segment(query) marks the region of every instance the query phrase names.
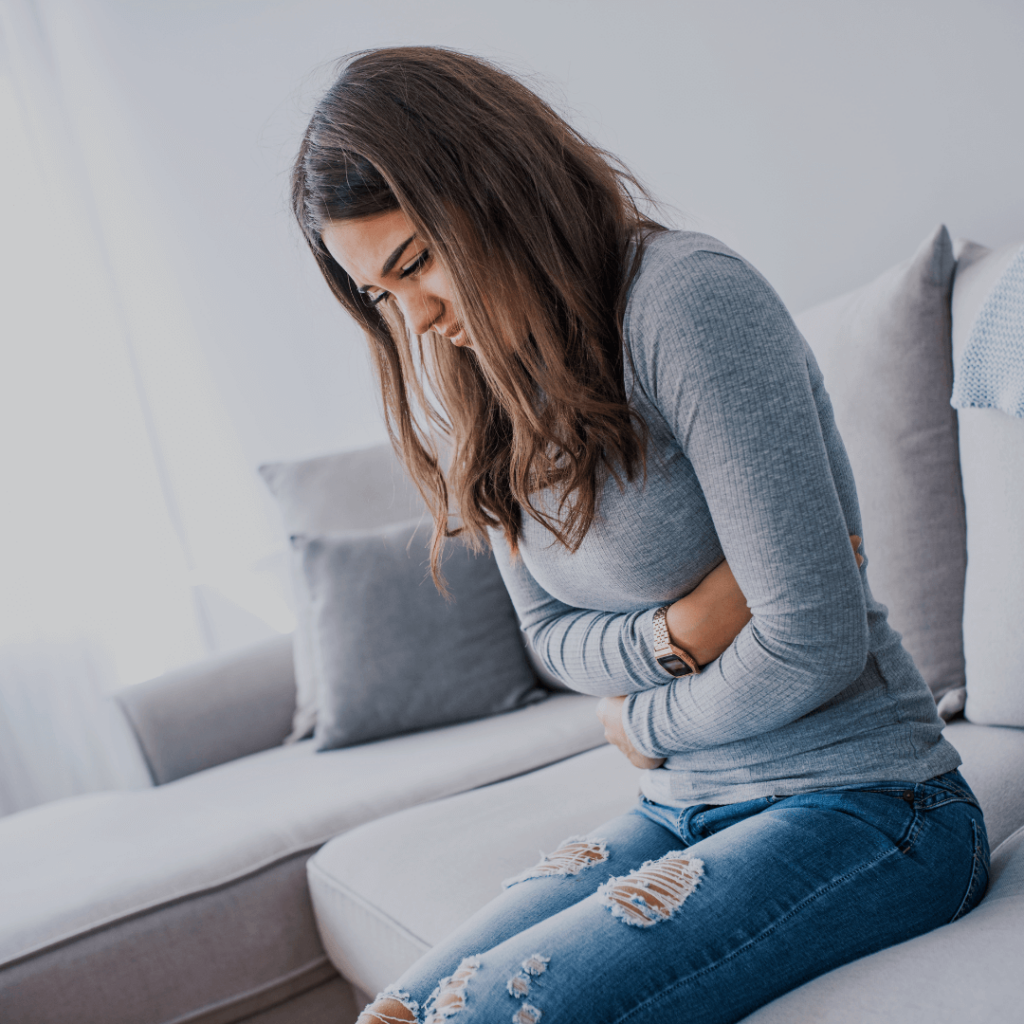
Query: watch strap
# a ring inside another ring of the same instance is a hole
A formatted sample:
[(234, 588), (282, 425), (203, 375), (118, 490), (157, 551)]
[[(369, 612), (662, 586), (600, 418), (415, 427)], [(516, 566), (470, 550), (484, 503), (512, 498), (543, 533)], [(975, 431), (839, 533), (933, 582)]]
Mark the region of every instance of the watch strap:
[(653, 622), (654, 651), (656, 660), (667, 671), (675, 677), (700, 674), (700, 666), (688, 651), (672, 643), (666, 621), (668, 606), (662, 606), (654, 612)]

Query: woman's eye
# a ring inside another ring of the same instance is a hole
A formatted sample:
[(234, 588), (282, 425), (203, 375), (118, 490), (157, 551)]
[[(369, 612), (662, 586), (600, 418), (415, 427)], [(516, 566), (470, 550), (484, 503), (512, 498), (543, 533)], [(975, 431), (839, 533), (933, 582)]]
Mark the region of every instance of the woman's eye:
[(423, 268), (431, 256), (429, 250), (423, 250), (413, 261), (402, 268), (400, 274), (400, 278), (405, 278), (414, 274)]
[[(398, 277), (402, 279), (415, 275), (426, 265), (430, 258), (430, 250), (423, 250), (416, 258), (400, 269)], [(360, 297), (366, 306), (374, 308), (390, 296), (390, 292), (383, 290), (364, 288), (359, 290)]]

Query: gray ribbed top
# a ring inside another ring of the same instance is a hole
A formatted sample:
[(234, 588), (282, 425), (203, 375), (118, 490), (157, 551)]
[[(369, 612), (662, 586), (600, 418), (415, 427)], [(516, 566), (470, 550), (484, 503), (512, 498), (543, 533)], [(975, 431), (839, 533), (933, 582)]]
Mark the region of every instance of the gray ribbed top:
[[(620, 488), (609, 478), (600, 496), (597, 517), (577, 553), (570, 553), (525, 515), (520, 560), (513, 562), (502, 538), (493, 535), (495, 554), (526, 634), (548, 668), (575, 690), (598, 695), (630, 694), (623, 713), (627, 732), (637, 750), (668, 761), (643, 777), (644, 794), (669, 804), (722, 803), (881, 780), (922, 781), (957, 767), (961, 758), (944, 739), (932, 696), (867, 585), (867, 561), (859, 571), (847, 535), (862, 532), (854, 480), (816, 361), (777, 294), (752, 267), (714, 238), (685, 231), (654, 236), (629, 296), (623, 329), (634, 366), (626, 365), (626, 390), (650, 429), (647, 479)], [(726, 557), (754, 615), (727, 651), (696, 677), (672, 678), (653, 658), (652, 611), (687, 593)], [(864, 537), (863, 554), (870, 554), (871, 537)]]

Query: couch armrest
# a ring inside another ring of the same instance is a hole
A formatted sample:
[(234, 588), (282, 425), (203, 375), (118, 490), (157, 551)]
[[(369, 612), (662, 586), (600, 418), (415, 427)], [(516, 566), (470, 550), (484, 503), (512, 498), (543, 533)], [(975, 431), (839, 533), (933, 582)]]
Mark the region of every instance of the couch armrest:
[(291, 635), (274, 638), (247, 649), (212, 658), (122, 690), (116, 696), (133, 729), (156, 786), (231, 760), (279, 745), (291, 731), (296, 698)]

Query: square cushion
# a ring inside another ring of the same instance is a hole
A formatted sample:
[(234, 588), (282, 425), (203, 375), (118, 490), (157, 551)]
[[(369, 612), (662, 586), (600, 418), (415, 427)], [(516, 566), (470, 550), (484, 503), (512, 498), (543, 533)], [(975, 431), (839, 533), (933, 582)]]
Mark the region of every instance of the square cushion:
[(47, 804), (0, 820), (0, 1021), (22, 1024), (231, 1024), (321, 984), (334, 976), (316, 932), (308, 896), (304, 862), (329, 838), (380, 816), (524, 772), (604, 743), (594, 697), (555, 695), (543, 703), (486, 719), (319, 754), (310, 741), (274, 748), (146, 791), (93, 794)]
[[(1024, 727), (1024, 554), (1024, 421), (992, 408), (960, 408), (958, 418), (969, 557), (965, 582), (963, 635), (968, 685), (965, 714), (972, 722)], [(1021, 248), (1019, 242), (993, 251), (965, 242), (959, 260), (953, 295), (953, 354), (957, 362), (964, 353), (971, 330), (987, 296)]]
[(318, 685), (315, 739), (321, 750), (507, 711), (543, 699), (549, 692), (538, 686), (526, 657), (516, 614), (490, 551), (476, 554), (457, 538), (447, 543), (441, 568), (450, 594), (447, 599), (438, 592), (430, 573), (429, 554), (433, 524), (411, 523), (364, 532), (293, 540), (300, 553), (311, 610), (311, 640)]
[(949, 236), (944, 227), (937, 229), (910, 258), (863, 287), (802, 313), (795, 320), (816, 354), (854, 472), (863, 520), (863, 550), (869, 561), (868, 575), (873, 594), (889, 608), (889, 617), (936, 698), (965, 684), (961, 627), (966, 551), (966, 535), (959, 467), (956, 416), (949, 404), (952, 385), (949, 306), (955, 260)]
[[(353, 530), (363, 530), (417, 518), (428, 519), (425, 504), (388, 443), (367, 448), (299, 461), (265, 464), (258, 470), (277, 502), (287, 536), (302, 535), (315, 536)], [(318, 677), (313, 663), (311, 609), (299, 552), (292, 554), (290, 572), (295, 605), (296, 627), (293, 638), (297, 698), (291, 740), (311, 735), (315, 726)]]

